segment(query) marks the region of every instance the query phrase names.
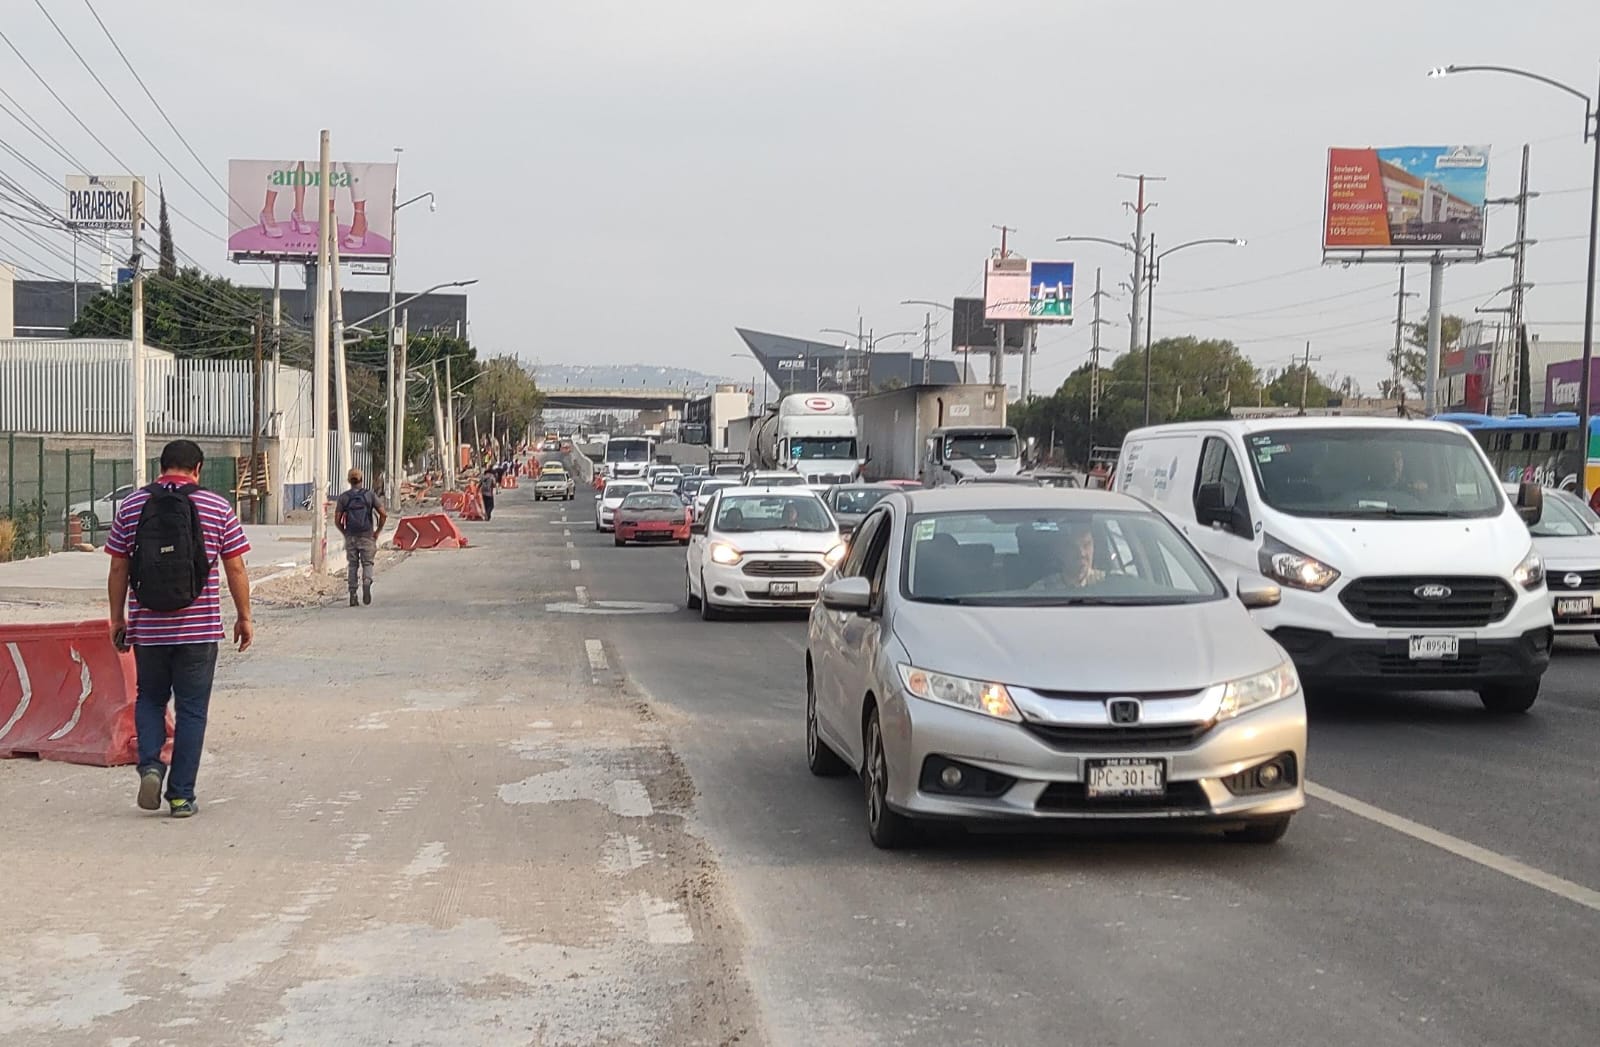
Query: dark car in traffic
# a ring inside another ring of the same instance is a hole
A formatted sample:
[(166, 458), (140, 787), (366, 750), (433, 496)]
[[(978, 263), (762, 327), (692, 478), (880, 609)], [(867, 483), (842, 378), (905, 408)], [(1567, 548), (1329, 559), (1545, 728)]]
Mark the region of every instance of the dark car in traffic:
[(886, 483), (837, 484), (823, 493), (823, 501), (838, 522), (841, 535), (849, 535), (878, 501), (897, 490), (896, 486)]

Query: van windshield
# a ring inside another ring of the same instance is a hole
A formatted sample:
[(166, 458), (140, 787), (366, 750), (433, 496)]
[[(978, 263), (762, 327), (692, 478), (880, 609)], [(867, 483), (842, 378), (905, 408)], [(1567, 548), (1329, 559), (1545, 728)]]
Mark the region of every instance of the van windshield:
[(1297, 516), (1332, 518), (1467, 518), (1496, 516), (1505, 506), (1505, 495), (1482, 461), (1474, 442), (1464, 433), (1405, 427), (1378, 429), (1364, 428), (1301, 429), (1249, 434), (1246, 442), (1264, 501), (1277, 510)]
[(975, 432), (949, 435), (945, 437), (943, 450), (945, 460), (967, 459), (971, 460), (992, 459), (1013, 459), (1019, 457), (1018, 440), (1015, 434), (1007, 431)]

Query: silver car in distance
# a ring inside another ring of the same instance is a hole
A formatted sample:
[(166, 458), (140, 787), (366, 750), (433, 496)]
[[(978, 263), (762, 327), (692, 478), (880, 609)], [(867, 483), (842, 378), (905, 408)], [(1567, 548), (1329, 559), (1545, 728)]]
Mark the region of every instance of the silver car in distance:
[(1279, 840), (1304, 802), (1306, 713), (1298, 677), (1285, 651), (1253, 623), (1248, 608), (1271, 606), (1279, 596), (1273, 587), (1229, 593), (1184, 536), (1141, 500), (1105, 491), (974, 485), (892, 494), (875, 505), (854, 533), (847, 555), (826, 578), (810, 618), (806, 666), (808, 763), (817, 776), (856, 771), (864, 781), (866, 818), (872, 842), (885, 849), (910, 842), (918, 821), (1186, 823), (1220, 829), (1233, 839), (1264, 843)]

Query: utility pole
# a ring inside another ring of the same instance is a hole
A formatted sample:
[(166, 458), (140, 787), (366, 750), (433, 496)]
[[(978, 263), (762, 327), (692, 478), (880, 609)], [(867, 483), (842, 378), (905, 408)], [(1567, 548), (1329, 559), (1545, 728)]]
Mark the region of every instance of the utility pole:
[(931, 382), (931, 311), (925, 311), (924, 332), (924, 351), (921, 383), (925, 386)]
[(1141, 175), (1118, 174), (1119, 179), (1138, 181), (1137, 202), (1125, 202), (1124, 206), (1133, 210), (1136, 217), (1134, 240), (1134, 263), (1130, 320), (1130, 352), (1137, 352), (1139, 348), (1141, 328), (1141, 310), (1143, 305), (1146, 262), (1147, 257), (1144, 236), (1144, 221), (1146, 212), (1157, 205), (1146, 200), (1146, 183), (1153, 181), (1165, 181), (1164, 177)]
[[(391, 195), (390, 256), (388, 263), (388, 306), (386, 330), (386, 376), (385, 391), (387, 396), (385, 462), (386, 496), (391, 507), (399, 504), (399, 479), (397, 465), (401, 451), (397, 443), (398, 414), (404, 410), (404, 398), (397, 398), (396, 383), (396, 355), (399, 350), (396, 337), (396, 282), (398, 222), (398, 165), (402, 148), (395, 147), (396, 176)], [(403, 384), (403, 365), (401, 371)]]
[(132, 263), (130, 359), (131, 374), (133, 483), (141, 487), (147, 483), (146, 418), (146, 380), (144, 354), (144, 280), (142, 262), (142, 237), (145, 197), (142, 179), (134, 178), (132, 189)]
[(451, 358), (447, 355), (444, 360), (445, 370), (445, 391), (444, 389), (446, 435), (449, 441), (447, 475), (449, 486), (455, 487), (459, 465), (458, 456), (458, 445), (455, 410), (455, 400), (453, 380), (451, 372)]
[(249, 473), (251, 495), (251, 514), (255, 523), (264, 523), (261, 502), (263, 471), (260, 467), (262, 424), (263, 376), (263, 340), (262, 336), (263, 318), (259, 308), (253, 332), (253, 365), (252, 430)]
[[(1155, 237), (1152, 233), (1149, 244), (1149, 271), (1145, 274), (1150, 284), (1144, 289), (1146, 313), (1145, 322), (1144, 371), (1144, 393), (1143, 424), (1148, 427), (1151, 423), (1152, 379), (1153, 284), (1156, 277), (1155, 254)], [(1136, 299), (1139, 292), (1136, 288), (1135, 293)]]
[(326, 220), (329, 228), (331, 266), (329, 276), (331, 307), (333, 319), (332, 340), (334, 355), (338, 440), (339, 472), (346, 476), (353, 467), (353, 445), (349, 409), (349, 388), (340, 274), (341, 266), (338, 227), (335, 207), (331, 201)]
[(393, 495), (389, 503), (390, 510), (398, 513), (401, 502), (401, 478), (403, 474), (405, 416), (408, 402), (407, 392), (408, 378), (407, 361), (408, 339), (408, 309), (402, 309), (400, 316), (401, 321), (397, 349), (399, 358), (397, 367), (398, 385), (394, 423), (394, 456), (389, 465)]
[(1301, 361), (1302, 373), (1302, 389), (1300, 401), (1299, 415), (1304, 417), (1306, 413), (1310, 371), (1309, 365), (1313, 360), (1320, 361), (1320, 356), (1313, 357), (1310, 352), (1311, 342), (1307, 340), (1303, 357)]
[(274, 280), (272, 306), (272, 359), (269, 416), (269, 423), (281, 425), (280, 405), (278, 399), (278, 389), (281, 360), (281, 260), (275, 259), (273, 263)]
[(1027, 404), (1031, 398), (1032, 357), (1036, 348), (1038, 323), (1025, 324), (1023, 353), (1020, 384), (1019, 389), (1019, 398), (1021, 403)]
[(1091, 300), (1093, 312), (1091, 327), (1092, 340), (1088, 424), (1088, 445), (1087, 454), (1092, 457), (1094, 444), (1094, 424), (1098, 417), (1100, 394), (1100, 380), (1099, 357), (1102, 350), (1100, 342), (1100, 327), (1109, 322), (1101, 319), (1101, 299), (1108, 296), (1101, 288), (1101, 269), (1097, 266), (1095, 290)]
[(1517, 412), (1527, 415), (1531, 413), (1531, 365), (1525, 318), (1525, 294), (1528, 286), (1525, 282), (1526, 255), (1529, 242), (1526, 235), (1526, 223), (1529, 199), (1537, 194), (1529, 191), (1529, 170), (1530, 148), (1526, 143), (1522, 148), (1519, 193), (1517, 199), (1518, 215), (1516, 241), (1514, 248), (1511, 327), (1515, 351), (1515, 366), (1508, 369), (1507, 404), (1515, 403)]
[(1405, 300), (1409, 297), (1417, 297), (1417, 292), (1406, 292), (1405, 287), (1406, 270), (1403, 264), (1400, 268), (1394, 339), (1392, 378), (1393, 391), (1400, 401), (1403, 407), (1406, 397), (1402, 367), (1403, 349), (1403, 337), (1405, 321)]
[[(1007, 325), (1000, 321), (996, 326), (996, 344), (991, 356), (990, 385), (1004, 385), (1004, 356), (1006, 347)], [(1000, 232), (999, 260), (1003, 262), (1010, 254), (1008, 247), (1008, 234), (1016, 229), (1005, 225), (991, 226)]]
[(449, 458), (446, 451), (445, 424), (441, 396), (437, 360), (431, 361), (436, 443), (438, 448), (440, 472), (445, 486), (451, 489), (454, 485), (450, 478)]
[(313, 404), (312, 565), (314, 573), (320, 575), (325, 571), (327, 548), (327, 504), (330, 459), (328, 437), (329, 413), (329, 364), (328, 287), (329, 233), (327, 227), (329, 208), (330, 144), (329, 133), (325, 128), (320, 135), (319, 159), (318, 254), (314, 303), (313, 338)]

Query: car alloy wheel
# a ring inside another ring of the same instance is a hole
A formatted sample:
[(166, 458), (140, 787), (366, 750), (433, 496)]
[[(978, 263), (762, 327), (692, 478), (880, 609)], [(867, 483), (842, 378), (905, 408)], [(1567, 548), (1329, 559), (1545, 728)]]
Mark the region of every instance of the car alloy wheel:
[(912, 835), (911, 820), (891, 809), (887, 799), (889, 771), (877, 709), (873, 709), (869, 715), (866, 731), (867, 739), (867, 755), (864, 772), (868, 828), (871, 841), (880, 849), (896, 849), (910, 842)]
[(701, 593), (700, 610), (702, 620), (709, 622), (719, 620), (722, 616), (722, 612), (713, 604), (709, 591), (706, 587), (702, 571), (701, 576)]
[(817, 719), (815, 680), (812, 669), (807, 667), (806, 740), (808, 767), (812, 774), (821, 777), (829, 777), (841, 774), (848, 768), (832, 749), (820, 738)]
[(692, 586), (692, 578), (687, 567), (685, 568), (685, 583), (686, 603), (687, 609), (692, 611), (700, 608), (701, 604), (701, 600), (695, 593)]

